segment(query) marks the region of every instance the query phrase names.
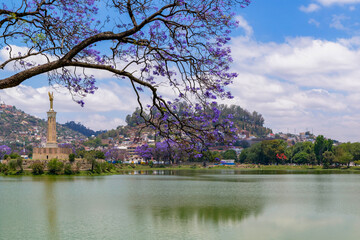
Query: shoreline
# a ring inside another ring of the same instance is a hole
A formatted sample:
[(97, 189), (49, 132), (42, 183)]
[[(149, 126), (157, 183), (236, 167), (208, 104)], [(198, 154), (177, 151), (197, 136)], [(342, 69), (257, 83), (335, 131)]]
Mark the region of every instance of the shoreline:
[(141, 165), (129, 166), (131, 165), (125, 165), (115, 166), (115, 168), (109, 171), (100, 173), (91, 172), (90, 170), (82, 170), (78, 173), (68, 174), (50, 174), (46, 172), (40, 175), (36, 175), (32, 174), (31, 170), (27, 169), (22, 172), (9, 172), (8, 174), (0, 173), (0, 176), (49, 176), (97, 176), (116, 175), (131, 174), (132, 173), (141, 175), (156, 171), (206, 171), (229, 170), (238, 172), (260, 174), (305, 174), (342, 174), (340, 173), (349, 174), (360, 174), (360, 166), (353, 166), (349, 167), (324, 169), (320, 166), (296, 165), (297, 166), (283, 165), (264, 165), (242, 164), (231, 166), (224, 166), (212, 165), (204, 167), (200, 164), (196, 164), (192, 165), (177, 165), (161, 167), (152, 167)]

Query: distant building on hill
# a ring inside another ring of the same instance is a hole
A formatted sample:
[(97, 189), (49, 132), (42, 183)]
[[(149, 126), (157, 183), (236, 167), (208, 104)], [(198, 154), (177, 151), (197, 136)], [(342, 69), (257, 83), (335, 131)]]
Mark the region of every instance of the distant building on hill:
[(250, 136), (250, 132), (246, 130), (241, 130), (239, 134), (239, 138), (244, 139), (248, 139)]

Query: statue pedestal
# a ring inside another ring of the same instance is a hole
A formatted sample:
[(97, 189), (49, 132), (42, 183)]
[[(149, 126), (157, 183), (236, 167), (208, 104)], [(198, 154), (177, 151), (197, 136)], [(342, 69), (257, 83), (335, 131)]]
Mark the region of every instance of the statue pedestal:
[(50, 109), (47, 113), (48, 120), (47, 123), (47, 140), (46, 147), (51, 148), (56, 148), (58, 147), (57, 143), (56, 124), (56, 113), (54, 110)]
[(58, 144), (56, 143), (51, 142), (53, 143), (50, 142), (47, 142), (46, 144), (46, 148), (58, 148)]
[(33, 155), (32, 159), (35, 160), (50, 160), (55, 158), (61, 160), (69, 160), (69, 154), (73, 153), (71, 148), (60, 148), (56, 146), (56, 147), (35, 148), (33, 150)]

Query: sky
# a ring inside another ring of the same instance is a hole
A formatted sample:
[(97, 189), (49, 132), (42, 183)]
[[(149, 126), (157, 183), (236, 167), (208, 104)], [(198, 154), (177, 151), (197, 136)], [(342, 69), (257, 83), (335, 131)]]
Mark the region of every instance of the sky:
[[(240, 27), (233, 33), (231, 45), (234, 62), (231, 69), (239, 74), (230, 89), (235, 98), (223, 103), (239, 105), (247, 110), (260, 112), (265, 119), (265, 126), (273, 129), (274, 132), (293, 133), (308, 131), (341, 141), (360, 141), (360, 0), (253, 0), (249, 7), (235, 10)], [(45, 76), (35, 77), (14, 88), (0, 90), (0, 100), (38, 117), (45, 118), (49, 105), (47, 91), (54, 91), (54, 107), (57, 112), (57, 121), (63, 123), (70, 121), (80, 122), (93, 130), (111, 129), (124, 124), (126, 115), (132, 113), (137, 105), (135, 95), (129, 86), (114, 78), (108, 73), (98, 71), (94, 73), (97, 79), (99, 90), (93, 95), (87, 97), (83, 108), (74, 102), (68, 92), (61, 88), (50, 89)], [(4, 58), (4, 52), (0, 49), (0, 59)], [(0, 78), (6, 75), (0, 71)]]

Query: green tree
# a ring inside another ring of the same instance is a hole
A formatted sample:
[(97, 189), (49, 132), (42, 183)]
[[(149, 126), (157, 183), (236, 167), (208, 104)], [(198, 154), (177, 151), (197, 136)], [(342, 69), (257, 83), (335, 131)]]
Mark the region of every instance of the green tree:
[(16, 159), (20, 157), (21, 156), (17, 153), (12, 153), (8, 156), (12, 159)]
[(323, 135), (318, 135), (315, 141), (314, 148), (314, 152), (318, 161), (318, 164), (321, 164), (322, 162), (322, 158), (323, 158), (322, 154), (324, 153), (325, 149), (324, 150), (325, 143), (325, 139)]
[(360, 160), (360, 143), (358, 142), (354, 142), (356, 143), (352, 143), (351, 146), (351, 153), (353, 156), (353, 160), (356, 161)]
[(285, 151), (287, 145), (285, 141), (276, 139), (278, 140), (269, 140), (263, 141), (261, 142), (261, 146), (263, 153), (264, 157), (263, 160), (263, 164), (275, 164), (273, 163), (279, 164), (281, 160), (277, 158), (278, 153), (279, 154), (283, 154)]
[(87, 161), (87, 162), (91, 164), (91, 171), (94, 172), (94, 168), (96, 163), (96, 155), (94, 151), (90, 151), (86, 152), (84, 157)]
[(86, 152), (83, 148), (81, 149), (77, 149), (76, 152), (76, 157), (79, 158), (84, 158), (86, 153)]
[(338, 165), (347, 165), (349, 167), (351, 162), (353, 159), (353, 155), (349, 152), (342, 150), (344, 149), (338, 148), (336, 152), (336, 156), (335, 163)]
[(330, 139), (325, 139), (323, 135), (319, 135), (316, 139), (315, 141), (314, 148), (314, 152), (318, 161), (318, 164), (321, 165), (322, 163), (323, 157), (323, 153), (326, 151), (332, 151), (333, 141)]
[(2, 173), (6, 175), (8, 174), (9, 169), (7, 165), (0, 163), (0, 173)]
[(286, 150), (287, 155), (290, 159), (291, 162), (293, 162), (297, 164), (309, 164), (309, 155), (313, 153), (314, 153), (314, 144), (313, 144), (310, 142), (299, 142), (294, 145)]
[(44, 164), (39, 162), (34, 162), (36, 163), (31, 164), (30, 168), (32, 169), (32, 174), (35, 175), (40, 175), (44, 173)]
[(313, 152), (309, 154), (308, 155), (308, 163), (312, 165), (313, 167), (316, 163), (316, 156), (314, 152)]
[(348, 169), (350, 167), (350, 163), (351, 163), (353, 159), (353, 155), (349, 152), (345, 152), (340, 158), (339, 160), (346, 165), (347, 165)]
[(22, 157), (18, 157), (16, 160), (17, 167), (20, 169), (20, 172), (23, 172), (23, 158)]
[(335, 160), (335, 156), (333, 152), (329, 151), (325, 151), (323, 154), (323, 159), (322, 157), (323, 164), (323, 168), (325, 169), (329, 168), (330, 165), (332, 165), (334, 160)]
[(9, 170), (14, 171), (16, 171), (18, 166), (17, 161), (16, 159), (11, 159), (8, 164)]
[(23, 171), (23, 167), (22, 165), (23, 161), (21, 157), (16, 158), (18, 159), (11, 159), (9, 162), (9, 168), (11, 171), (15, 171), (19, 170), (20, 173), (24, 172)]
[(349, 167), (351, 162), (354, 160), (354, 155), (351, 153), (357, 154), (357, 150), (355, 146), (355, 148), (352, 146), (354, 145), (349, 142), (348, 143), (344, 143), (334, 148), (336, 158), (334, 162), (338, 165), (346, 165)]
[(98, 159), (105, 159), (105, 155), (104, 152), (100, 151), (95, 151), (95, 158)]
[(223, 160), (224, 159), (230, 159), (237, 160), (237, 156), (236, 151), (231, 149), (232, 150), (228, 150), (222, 153)]
[(198, 162), (201, 162), (205, 161), (214, 162), (219, 161), (221, 158), (221, 154), (218, 152), (207, 150), (209, 151), (205, 151), (202, 153), (202, 157), (201, 157), (195, 160)]
[(61, 174), (61, 171), (62, 173), (64, 167), (64, 163), (60, 161), (57, 159), (53, 159), (49, 161), (47, 165), (49, 173), (50, 174), (57, 175)]
[(67, 163), (66, 163), (64, 167), (64, 174), (68, 175), (72, 175), (73, 174), (72, 165), (73, 164)]
[(69, 155), (69, 160), (72, 164), (75, 160), (75, 155), (76, 154), (72, 153), (70, 154)]
[[(138, 106), (135, 111), (130, 115), (127, 115), (125, 120), (128, 125), (128, 126), (133, 127), (134, 127), (142, 123), (144, 123), (144, 119), (141, 117), (140, 116), (141, 110)], [(143, 114), (144, 116), (144, 113)]]
[(98, 162), (95, 161), (94, 167), (92, 171), (93, 172), (99, 174), (101, 174), (103, 171), (102, 164)]
[(86, 146), (96, 148), (100, 146), (101, 146), (101, 139), (98, 137), (94, 138), (91, 138), (87, 141), (83, 143)]
[(264, 163), (263, 158), (264, 160), (264, 155), (262, 149), (262, 144), (260, 143), (255, 143), (257, 144), (253, 144), (250, 148), (244, 149), (241, 153), (239, 158), (241, 163), (253, 163), (257, 164)]
[(239, 156), (239, 162), (241, 163), (245, 163), (247, 158), (248, 150), (249, 149), (245, 149), (243, 150), (242, 150)]
[(304, 151), (299, 151), (301, 152), (296, 153), (292, 158), (293, 163), (300, 164), (307, 164), (309, 159), (309, 155), (308, 153)]

